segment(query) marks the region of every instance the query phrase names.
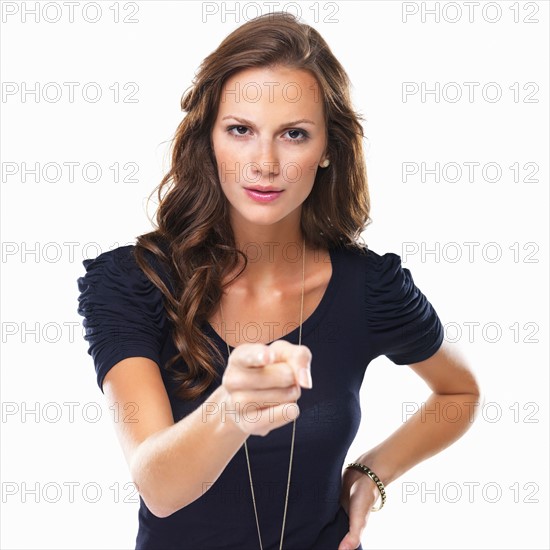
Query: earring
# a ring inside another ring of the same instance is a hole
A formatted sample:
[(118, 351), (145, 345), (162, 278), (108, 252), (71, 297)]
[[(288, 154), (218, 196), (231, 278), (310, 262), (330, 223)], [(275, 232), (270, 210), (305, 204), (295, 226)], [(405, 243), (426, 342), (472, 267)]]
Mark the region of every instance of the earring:
[(330, 160), (329, 159), (325, 159), (320, 165), (321, 167), (325, 168), (330, 164)]

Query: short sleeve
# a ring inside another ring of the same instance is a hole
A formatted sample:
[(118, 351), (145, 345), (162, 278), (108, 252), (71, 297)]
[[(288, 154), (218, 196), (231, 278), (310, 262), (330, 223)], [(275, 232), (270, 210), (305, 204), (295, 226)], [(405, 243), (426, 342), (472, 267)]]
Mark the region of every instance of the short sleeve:
[(77, 280), (79, 292), (77, 313), (84, 317), (85, 338), (89, 343), (88, 354), (92, 356), (97, 374), (97, 382), (102, 392), (103, 379), (109, 370), (118, 362), (129, 357), (145, 357), (155, 361), (160, 367), (160, 354), (166, 322), (162, 293), (146, 276), (136, 263), (132, 253), (134, 245), (120, 247), (103, 253), (93, 259), (85, 259), (83, 263), (86, 273)]
[(369, 249), (366, 256), (366, 307), (367, 323), (376, 355), (385, 355), (394, 363), (400, 365), (415, 363), (429, 358), (438, 350), (444, 340), (444, 330), (436, 310), (421, 291), (415, 284), (410, 270), (402, 267), (400, 255), (392, 253), (380, 255)]

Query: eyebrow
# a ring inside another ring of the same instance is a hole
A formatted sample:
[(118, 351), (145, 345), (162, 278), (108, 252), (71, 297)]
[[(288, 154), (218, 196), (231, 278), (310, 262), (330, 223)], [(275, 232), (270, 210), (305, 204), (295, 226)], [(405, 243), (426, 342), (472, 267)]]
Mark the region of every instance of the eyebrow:
[[(296, 125), (300, 123), (305, 123), (309, 124), (316, 125), (314, 121), (304, 118), (281, 124), (278, 128), (282, 128)], [(237, 117), (233, 115), (227, 115), (222, 118), (222, 120), (231, 118), (245, 125), (254, 126), (254, 123), (246, 119)]]

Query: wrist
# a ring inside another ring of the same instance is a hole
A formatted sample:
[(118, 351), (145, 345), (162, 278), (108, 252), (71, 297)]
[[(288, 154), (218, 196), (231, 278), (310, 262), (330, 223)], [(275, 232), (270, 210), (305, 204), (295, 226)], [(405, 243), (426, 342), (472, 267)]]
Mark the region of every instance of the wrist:
[[(375, 451), (370, 450), (358, 457), (354, 462), (363, 464), (373, 471), (384, 485), (386, 487), (395, 479), (393, 470), (392, 470), (390, 465), (385, 461), (381, 460)], [(376, 485), (373, 481), (373, 484), (376, 488)]]
[(203, 403), (203, 407), (207, 406), (209, 412), (206, 416), (217, 424), (216, 428), (219, 432), (227, 435), (228, 437), (240, 439), (244, 442), (249, 437), (242, 430), (237, 421), (234, 413), (235, 407), (230, 402), (230, 395), (222, 384), (210, 395), (211, 403)]
[[(360, 486), (361, 493), (368, 493), (372, 496), (373, 505), (380, 496), (380, 492), (376, 484), (369, 476), (354, 468), (346, 468), (345, 473), (346, 484), (350, 488), (356, 484)], [(367, 465), (359, 460), (358, 460), (357, 462)]]
[(386, 501), (386, 495), (385, 486), (375, 472), (363, 463), (353, 462), (348, 464), (347, 469), (352, 469), (358, 471), (371, 481), (371, 483), (364, 481), (352, 481), (352, 485), (358, 483), (363, 486), (361, 491), (370, 494), (371, 498), (375, 503), (378, 499), (380, 495), (380, 503), (376, 506), (372, 506), (371, 511), (379, 511), (384, 505)]

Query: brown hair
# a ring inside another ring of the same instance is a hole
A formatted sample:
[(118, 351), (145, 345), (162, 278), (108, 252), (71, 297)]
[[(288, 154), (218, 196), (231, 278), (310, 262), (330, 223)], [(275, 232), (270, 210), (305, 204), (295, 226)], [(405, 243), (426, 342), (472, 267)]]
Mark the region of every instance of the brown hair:
[[(354, 111), (351, 103), (349, 77), (318, 32), (288, 12), (272, 12), (246, 22), (226, 37), (214, 52), (204, 59), (189, 88), (182, 95), (181, 108), (187, 114), (177, 127), (172, 143), (171, 168), (156, 188), (159, 204), (156, 215), (156, 230), (138, 236), (134, 250), (136, 261), (145, 274), (162, 292), (174, 343), (179, 352), (164, 365), (177, 383), (177, 396), (182, 399), (195, 399), (205, 392), (217, 375), (213, 359), (224, 360), (213, 341), (204, 334), (200, 327), (214, 311), (222, 295), (222, 279), (239, 265), (238, 256), (243, 257), (246, 269), (247, 257), (236, 247), (228, 215), (227, 200), (221, 188), (210, 136), (216, 118), (223, 85), (230, 76), (245, 68), (282, 66), (309, 71), (318, 80), (328, 136), (327, 156), (331, 161), (328, 168), (317, 171), (312, 191), (302, 205), (301, 228), (307, 243), (314, 247), (348, 247), (363, 249), (358, 242), (363, 230), (372, 221), (369, 216), (370, 203), (363, 147), (362, 116)], [(145, 259), (146, 250), (166, 268), (173, 282), (173, 293)], [(173, 364), (181, 357), (188, 366), (188, 371), (177, 370)]]

